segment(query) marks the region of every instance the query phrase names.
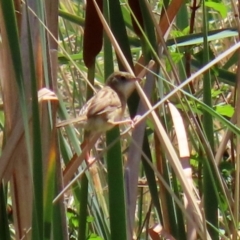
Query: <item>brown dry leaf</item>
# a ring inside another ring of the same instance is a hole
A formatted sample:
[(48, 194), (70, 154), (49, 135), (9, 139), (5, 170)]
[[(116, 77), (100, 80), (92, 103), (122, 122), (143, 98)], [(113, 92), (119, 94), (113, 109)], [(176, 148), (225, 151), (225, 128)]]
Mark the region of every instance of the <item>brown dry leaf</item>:
[[(168, 106), (171, 114), (173, 123), (177, 138), (177, 142), (181, 164), (182, 164), (183, 172), (189, 184), (190, 188), (189, 190), (193, 193), (194, 193), (193, 187), (192, 170), (190, 163), (190, 155), (188, 143), (187, 135), (182, 117), (177, 109), (172, 103), (168, 102)], [(193, 225), (192, 222), (187, 219), (187, 231), (188, 239), (196, 239), (196, 230)], [(193, 215), (191, 206), (189, 206), (185, 193), (183, 193), (184, 202), (187, 213), (188, 212), (189, 216), (195, 216)]]

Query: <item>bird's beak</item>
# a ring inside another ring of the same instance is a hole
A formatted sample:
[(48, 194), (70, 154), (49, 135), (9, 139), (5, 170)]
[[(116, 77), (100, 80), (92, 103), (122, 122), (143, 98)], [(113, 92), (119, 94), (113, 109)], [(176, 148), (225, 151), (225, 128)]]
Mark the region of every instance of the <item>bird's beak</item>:
[(137, 77), (134, 77), (129, 79), (131, 81), (139, 81), (137, 82), (141, 81), (141, 78)]

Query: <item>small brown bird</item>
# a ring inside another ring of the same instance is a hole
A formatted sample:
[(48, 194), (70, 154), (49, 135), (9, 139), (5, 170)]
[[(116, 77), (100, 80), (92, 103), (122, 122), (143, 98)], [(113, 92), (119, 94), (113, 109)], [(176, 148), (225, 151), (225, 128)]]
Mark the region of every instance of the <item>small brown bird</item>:
[(87, 102), (82, 108), (77, 118), (64, 121), (60, 122), (56, 127), (62, 127), (74, 123), (80, 123), (86, 131), (93, 132), (104, 132), (110, 129), (116, 125), (123, 123), (131, 122), (131, 120), (123, 120), (123, 116), (126, 108), (127, 103), (127, 99), (135, 87), (135, 82), (139, 79), (130, 74), (126, 72), (115, 72), (109, 76), (106, 82), (106, 86), (104, 87), (91, 98)]

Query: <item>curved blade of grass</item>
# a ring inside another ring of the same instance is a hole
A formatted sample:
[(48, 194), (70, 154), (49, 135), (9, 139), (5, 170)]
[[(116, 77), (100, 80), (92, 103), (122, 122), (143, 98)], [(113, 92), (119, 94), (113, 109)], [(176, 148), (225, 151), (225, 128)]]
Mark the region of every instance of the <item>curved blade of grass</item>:
[[(166, 43), (167, 46), (178, 46), (178, 47), (195, 45), (200, 44), (202, 44), (204, 40), (204, 34), (202, 33), (196, 33), (189, 35), (185, 36), (177, 37), (176, 38), (167, 40)], [(213, 30), (208, 32), (207, 37), (207, 41), (212, 41), (221, 39), (225, 38), (234, 37), (238, 35), (238, 34), (237, 30), (233, 28), (234, 29), (229, 29)]]

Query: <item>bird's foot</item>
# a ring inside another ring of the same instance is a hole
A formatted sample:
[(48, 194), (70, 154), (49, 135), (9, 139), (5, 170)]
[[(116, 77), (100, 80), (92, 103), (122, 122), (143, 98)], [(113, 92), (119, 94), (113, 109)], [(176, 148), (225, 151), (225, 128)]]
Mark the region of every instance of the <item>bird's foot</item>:
[(134, 129), (136, 124), (141, 120), (141, 115), (136, 115), (132, 121), (131, 119), (131, 128)]

